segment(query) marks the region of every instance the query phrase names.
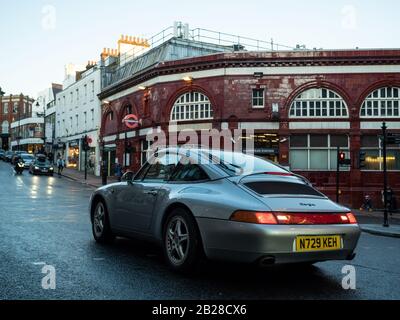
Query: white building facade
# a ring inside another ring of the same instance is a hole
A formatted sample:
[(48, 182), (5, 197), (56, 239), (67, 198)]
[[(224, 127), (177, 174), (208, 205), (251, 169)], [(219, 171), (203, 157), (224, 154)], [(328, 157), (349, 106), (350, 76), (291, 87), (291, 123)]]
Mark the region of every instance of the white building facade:
[(71, 74), (66, 74), (67, 83), (64, 83), (63, 90), (56, 95), (55, 104), (56, 120), (55, 141), (59, 147), (56, 157), (60, 155), (65, 159), (67, 167), (76, 169), (80, 171), (85, 171), (85, 152), (82, 148), (82, 140), (86, 135), (90, 140), (90, 149), (87, 154), (87, 159), (86, 163), (88, 172), (100, 176), (100, 165), (99, 160), (100, 156), (99, 143), (99, 136), (101, 113), (101, 103), (97, 96), (100, 92), (101, 88), (101, 75), (100, 68), (96, 65), (90, 67), (85, 71), (77, 74), (75, 81), (71, 81)]

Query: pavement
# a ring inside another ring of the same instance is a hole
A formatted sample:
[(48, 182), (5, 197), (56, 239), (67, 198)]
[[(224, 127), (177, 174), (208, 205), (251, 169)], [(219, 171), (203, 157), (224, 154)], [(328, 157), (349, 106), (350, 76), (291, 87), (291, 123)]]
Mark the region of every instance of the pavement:
[[(87, 178), (85, 181), (84, 172), (73, 169), (65, 168), (63, 171), (62, 176), (63, 176), (72, 180), (97, 189), (103, 185), (102, 182), (102, 178), (94, 175), (92, 174), (87, 174)], [(108, 184), (113, 183), (118, 181), (117, 177), (109, 177), (108, 176), (107, 181)]]
[[(30, 175), (26, 172), (21, 176), (15, 176), (10, 165), (0, 162), (0, 299), (32, 299), (91, 300), (95, 299), (140, 300), (174, 299), (193, 300), (260, 300), (273, 299), (296, 300), (300, 299), (313, 300), (327, 299), (342, 300), (396, 300), (400, 299), (398, 284), (400, 280), (400, 239), (362, 233), (356, 251), (357, 255), (353, 261), (332, 261), (320, 263), (308, 268), (281, 268), (261, 269), (247, 266), (207, 261), (202, 263), (193, 275), (180, 275), (170, 271), (164, 262), (162, 250), (156, 245), (136, 239), (117, 238), (113, 244), (104, 246), (98, 244), (93, 240), (87, 206), (94, 187), (63, 178)], [(349, 264), (356, 270), (356, 290), (346, 290), (341, 286)], [(56, 289), (42, 288), (43, 280), (46, 275), (46, 266), (53, 266), (56, 271)], [(359, 217), (360, 221), (367, 221), (365, 217)]]

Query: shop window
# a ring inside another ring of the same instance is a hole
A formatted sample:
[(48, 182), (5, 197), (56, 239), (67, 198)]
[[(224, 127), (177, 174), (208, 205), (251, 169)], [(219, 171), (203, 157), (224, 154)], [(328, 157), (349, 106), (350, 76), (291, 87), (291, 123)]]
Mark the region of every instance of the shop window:
[(253, 89), (252, 92), (252, 104), (253, 108), (264, 108), (265, 105), (264, 100), (264, 89)]
[[(349, 139), (347, 135), (313, 135), (293, 135), (290, 139), (290, 164), (292, 170), (323, 170), (327, 171), (336, 170), (337, 164), (337, 147), (340, 147), (346, 154), (347, 158), (350, 158), (349, 147)], [(347, 170), (349, 169), (344, 167), (340, 170)]]
[(396, 118), (400, 117), (400, 88), (394, 87), (384, 87), (376, 90), (369, 95), (365, 100), (362, 105), (360, 112), (360, 118), (372, 118), (387, 117)]
[(310, 89), (303, 92), (296, 97), (291, 106), (289, 114), (291, 118), (348, 118), (349, 115), (347, 106), (344, 100), (336, 93), (328, 89), (320, 88), (313, 88), (315, 89)]
[(172, 110), (170, 119), (173, 121), (182, 121), (205, 120), (209, 120), (213, 119), (213, 109), (210, 102), (208, 97), (198, 92), (190, 92), (182, 95), (177, 99)]
[[(378, 136), (366, 135), (362, 136), (361, 143), (361, 151), (366, 153), (365, 162), (365, 167), (363, 170), (379, 171), (383, 171), (383, 156), (382, 143)], [(387, 169), (392, 171), (396, 170), (400, 170), (400, 148), (395, 146), (387, 146)]]

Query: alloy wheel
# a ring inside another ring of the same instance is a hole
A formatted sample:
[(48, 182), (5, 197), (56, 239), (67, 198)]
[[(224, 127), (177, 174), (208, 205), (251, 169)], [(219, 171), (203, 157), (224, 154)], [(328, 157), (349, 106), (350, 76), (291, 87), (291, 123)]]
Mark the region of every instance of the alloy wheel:
[(166, 247), (169, 260), (175, 265), (180, 265), (185, 262), (188, 255), (189, 247), (189, 230), (187, 225), (184, 219), (179, 216), (175, 216), (169, 223), (167, 227), (166, 238)]
[(103, 203), (99, 202), (96, 207), (94, 214), (93, 221), (93, 226), (95, 234), (97, 237), (101, 237), (103, 233), (104, 229), (105, 221), (105, 209)]

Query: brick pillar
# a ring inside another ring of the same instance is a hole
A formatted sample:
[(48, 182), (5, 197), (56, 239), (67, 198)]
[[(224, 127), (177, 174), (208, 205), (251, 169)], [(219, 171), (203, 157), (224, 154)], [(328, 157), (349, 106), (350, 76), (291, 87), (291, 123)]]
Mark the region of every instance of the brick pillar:
[(359, 190), (363, 188), (362, 174), (358, 167), (358, 162), (359, 152), (361, 148), (361, 138), (360, 123), (357, 116), (355, 121), (351, 121), (350, 136), (350, 151), (352, 163), (351, 168), (349, 173), (349, 177), (350, 203), (351, 208), (359, 208), (363, 201), (363, 192)]
[(289, 166), (289, 157), (290, 143), (289, 138), (290, 140), (289, 129), (289, 123), (286, 121), (282, 121), (280, 124), (280, 128), (278, 132), (278, 139), (283, 142), (279, 142), (279, 163), (284, 166)]

